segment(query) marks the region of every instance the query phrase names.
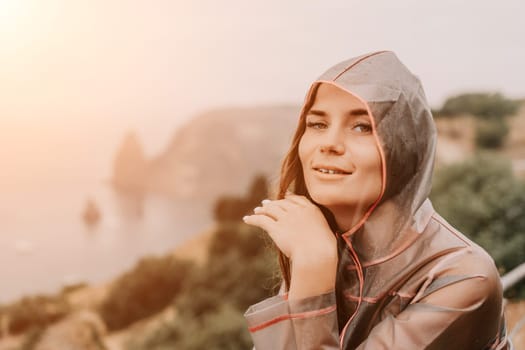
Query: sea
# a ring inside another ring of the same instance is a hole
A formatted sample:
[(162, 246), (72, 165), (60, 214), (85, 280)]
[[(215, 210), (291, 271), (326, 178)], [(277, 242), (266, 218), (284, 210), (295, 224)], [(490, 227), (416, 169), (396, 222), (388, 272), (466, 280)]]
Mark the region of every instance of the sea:
[[(107, 180), (95, 177), (64, 181), (54, 176), (21, 186), (4, 186), (0, 192), (0, 304), (8, 303), (29, 295), (58, 293), (62, 287), (79, 283), (103, 284), (130, 269), (143, 257), (166, 254), (196, 234), (208, 228), (212, 223), (212, 202), (208, 200), (176, 199), (161, 195), (150, 194), (142, 197), (122, 194), (114, 190)], [(89, 226), (83, 219), (83, 214), (88, 200), (93, 201), (101, 213), (99, 222)]]

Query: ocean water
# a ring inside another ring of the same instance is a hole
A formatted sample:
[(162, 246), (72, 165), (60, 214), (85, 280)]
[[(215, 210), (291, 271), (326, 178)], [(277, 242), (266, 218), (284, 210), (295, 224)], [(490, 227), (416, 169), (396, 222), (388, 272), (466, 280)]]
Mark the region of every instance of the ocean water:
[[(179, 200), (156, 195), (148, 195), (142, 198), (121, 195), (116, 192), (105, 181), (85, 179), (62, 181), (55, 179), (45, 179), (30, 185), (5, 187), (0, 190), (0, 305), (27, 295), (58, 292), (63, 286), (80, 282), (95, 284), (103, 283), (131, 268), (142, 257), (154, 254), (164, 254), (189, 238), (212, 224), (211, 201), (195, 200)], [(88, 198), (94, 199), (102, 214), (100, 222), (90, 228), (85, 224), (81, 216)]]

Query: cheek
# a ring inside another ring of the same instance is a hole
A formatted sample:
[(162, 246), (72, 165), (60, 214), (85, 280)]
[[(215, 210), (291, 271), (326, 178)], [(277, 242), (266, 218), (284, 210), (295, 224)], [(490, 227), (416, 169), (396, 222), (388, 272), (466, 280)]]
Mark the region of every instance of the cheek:
[(372, 161), (371, 168), (375, 175), (381, 179), (382, 175), (382, 163), (381, 158), (379, 152), (376, 152), (371, 158)]
[(376, 144), (375, 143), (364, 144), (362, 145), (360, 154), (361, 162), (362, 167), (366, 170), (366, 176), (375, 181), (373, 182), (379, 182), (379, 186), (381, 186), (382, 178), (382, 163), (380, 154)]
[(369, 155), (369, 164), (368, 168), (370, 177), (374, 179), (374, 186), (377, 190), (377, 196), (381, 191), (383, 179), (382, 170), (382, 162), (381, 157), (379, 151), (376, 146), (375, 151)]
[(308, 150), (307, 144), (307, 140), (302, 136), (299, 142), (298, 149), (298, 153), (299, 159), (304, 169), (304, 167), (308, 157), (307, 156), (307, 148)]

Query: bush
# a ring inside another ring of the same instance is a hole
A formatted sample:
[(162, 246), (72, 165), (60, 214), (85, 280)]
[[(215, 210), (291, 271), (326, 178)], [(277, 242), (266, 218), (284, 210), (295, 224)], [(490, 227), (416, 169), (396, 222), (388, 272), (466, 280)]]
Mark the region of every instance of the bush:
[(133, 270), (121, 276), (111, 288), (109, 295), (102, 304), (99, 311), (109, 330), (116, 330), (124, 328), (136, 321), (154, 314), (170, 305), (175, 296), (181, 291), (191, 272), (193, 265), (188, 262), (180, 260), (171, 255), (161, 257), (148, 257), (139, 261)]
[(504, 96), (499, 93), (467, 93), (451, 97), (447, 99), (438, 114), (440, 115), (447, 116), (465, 113), (471, 114), (483, 118), (502, 118), (506, 116), (514, 115), (517, 111), (519, 107), (519, 102), (505, 98)]
[(20, 334), (33, 329), (41, 329), (61, 319), (70, 312), (70, 306), (64, 297), (60, 297), (37, 295), (39, 296), (25, 297), (18, 301), (2, 308), (0, 312), (0, 316), (7, 315), (9, 322), (9, 334)]
[(167, 321), (143, 334), (130, 339), (129, 348), (133, 350), (196, 349), (250, 349), (252, 345), (243, 314), (247, 307), (275, 293), (277, 265), (277, 260), (273, 250), (268, 249), (268, 242), (261, 230), (241, 223), (230, 222), (219, 225), (210, 245), (207, 263), (194, 271), (184, 288), (175, 300), (174, 306), (175, 320)]
[(240, 313), (244, 312), (248, 306), (273, 294), (278, 284), (277, 278), (277, 259), (273, 250), (269, 249), (269, 244), (261, 230), (241, 223), (219, 226), (211, 243), (207, 263), (192, 276), (184, 291), (176, 301), (176, 309), (198, 319), (210, 313), (216, 312), (221, 304), (226, 303), (236, 307)]
[(227, 303), (223, 303), (216, 312), (208, 314), (199, 321), (190, 323), (190, 328), (186, 323), (182, 329), (192, 336), (184, 337), (178, 348), (188, 350), (199, 350), (203, 349), (216, 350), (228, 349), (235, 350), (245, 350), (250, 349), (253, 345), (249, 334), (246, 330), (246, 324), (243, 315), (234, 307)]
[(509, 129), (504, 119), (500, 118), (489, 118), (491, 119), (478, 120), (476, 124), (476, 134), (475, 139), (476, 145), (480, 148), (484, 148), (493, 149), (500, 148), (503, 144), (506, 137), (509, 131)]
[(235, 350), (244, 350), (251, 349), (253, 345), (249, 334), (246, 330), (246, 324), (243, 315), (234, 307), (226, 303), (221, 303), (216, 312), (208, 313), (201, 318), (197, 319), (183, 314), (176, 315), (174, 320), (166, 321), (153, 330), (143, 338), (134, 338), (129, 341), (126, 348), (132, 350), (169, 350), (173, 349), (190, 350), (199, 350), (203, 349), (212, 350), (220, 350), (224, 349)]
[[(437, 172), (431, 197), (436, 210), (454, 226), (486, 249), (495, 260), (502, 273), (507, 272), (521, 263), (525, 261), (525, 183), (515, 178), (512, 172), (510, 163), (491, 154), (480, 154), (462, 164), (455, 164), (442, 169)], [(525, 292), (525, 283), (522, 282), (519, 287), (508, 293), (509, 296), (518, 296), (518, 290)]]
[(218, 199), (214, 207), (214, 217), (217, 222), (240, 221), (243, 216), (251, 212), (255, 207), (259, 205), (262, 200), (268, 197), (268, 187), (266, 178), (261, 175), (255, 177), (246, 196), (242, 197), (225, 196)]
[(436, 117), (456, 115), (458, 114), (467, 113), (478, 117), (476, 123), (476, 134), (475, 139), (477, 147), (491, 149), (498, 148), (502, 146), (509, 130), (505, 117), (516, 114), (520, 105), (520, 101), (508, 99), (498, 93), (469, 93), (451, 97), (446, 100), (441, 110), (433, 112)]
[[(210, 245), (208, 263), (206, 267), (206, 273), (200, 274), (203, 278), (213, 282), (211, 286), (222, 300), (226, 300), (243, 311), (250, 305), (272, 294), (277, 284), (277, 258), (273, 249), (270, 249), (269, 239), (261, 229), (240, 223), (234, 225), (219, 226)], [(199, 288), (198, 284), (195, 288)]]
[(41, 327), (34, 327), (25, 332), (23, 333), (26, 333), (22, 336), (22, 340), (18, 349), (16, 350), (33, 350), (42, 337), (45, 331), (45, 328)]
[(276, 293), (278, 267), (275, 250), (270, 249), (270, 240), (261, 229), (246, 225), (240, 221), (241, 217), (258, 205), (268, 195), (265, 177), (256, 177), (247, 195), (243, 198), (228, 197), (227, 201), (219, 199), (215, 208), (215, 213), (218, 224), (209, 246), (208, 255), (205, 265), (194, 269), (173, 304), (175, 318), (164, 322), (147, 330), (146, 334), (138, 334), (129, 340), (128, 348), (132, 350), (203, 349), (249, 349), (253, 346), (243, 315), (248, 306)]

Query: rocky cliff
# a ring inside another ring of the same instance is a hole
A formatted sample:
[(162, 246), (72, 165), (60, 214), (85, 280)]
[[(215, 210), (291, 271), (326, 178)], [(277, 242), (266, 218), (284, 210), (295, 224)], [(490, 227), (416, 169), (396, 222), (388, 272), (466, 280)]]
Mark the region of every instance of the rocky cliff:
[(140, 191), (144, 190), (146, 182), (147, 166), (147, 160), (144, 155), (143, 149), (137, 135), (133, 132), (129, 132), (125, 137), (115, 157), (113, 165), (113, 172), (112, 181), (115, 186), (119, 189), (127, 191)]
[(276, 177), (283, 157), (287, 150), (296, 125), (299, 107), (280, 107), (235, 108), (212, 111), (198, 116), (177, 130), (172, 140), (165, 150), (149, 163), (146, 187), (148, 191), (166, 193), (179, 197), (206, 197), (211, 198), (224, 194), (238, 194), (243, 193), (255, 174), (263, 174), (272, 179)]

